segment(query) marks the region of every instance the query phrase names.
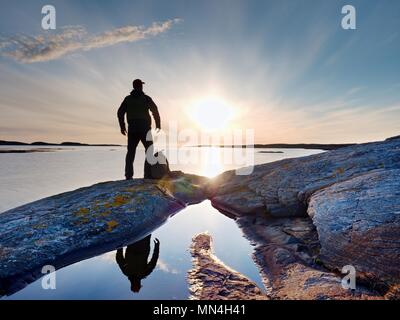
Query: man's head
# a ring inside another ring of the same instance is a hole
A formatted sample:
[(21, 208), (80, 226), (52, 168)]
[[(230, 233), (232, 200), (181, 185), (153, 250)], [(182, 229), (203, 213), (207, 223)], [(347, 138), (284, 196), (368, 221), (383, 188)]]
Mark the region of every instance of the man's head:
[(131, 283), (131, 291), (135, 293), (138, 293), (140, 290), (142, 286), (141, 283), (141, 279), (137, 277), (129, 277), (129, 279)]
[(144, 82), (143, 81), (139, 79), (135, 79), (133, 82), (133, 87), (134, 89), (139, 91), (143, 91), (143, 86)]

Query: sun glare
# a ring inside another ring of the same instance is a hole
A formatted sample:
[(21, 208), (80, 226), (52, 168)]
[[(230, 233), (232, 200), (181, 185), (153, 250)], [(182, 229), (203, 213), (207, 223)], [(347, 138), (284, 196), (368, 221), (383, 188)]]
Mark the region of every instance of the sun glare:
[(202, 148), (201, 151), (202, 160), (201, 171), (201, 175), (203, 175), (207, 177), (212, 178), (219, 174), (223, 172), (223, 168), (221, 154), (221, 149), (219, 148)]
[(192, 104), (191, 108), (189, 110), (189, 116), (197, 126), (201, 129), (209, 131), (213, 131), (220, 130), (224, 129), (228, 127), (230, 122), (234, 116), (234, 109), (224, 101), (221, 99), (212, 97), (214, 98), (209, 98), (203, 99)]

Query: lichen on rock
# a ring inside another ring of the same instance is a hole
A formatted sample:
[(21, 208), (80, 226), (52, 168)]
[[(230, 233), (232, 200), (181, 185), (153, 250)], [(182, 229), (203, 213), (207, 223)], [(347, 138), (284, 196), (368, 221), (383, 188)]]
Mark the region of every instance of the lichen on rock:
[[(12, 293), (22, 288), (42, 275), (40, 271), (43, 266), (50, 264), (57, 268), (127, 245), (145, 236), (161, 225), (173, 214), (184, 208), (187, 204), (199, 202), (205, 199), (205, 195), (202, 191), (201, 184), (207, 179), (190, 175), (178, 174), (173, 178), (167, 179), (170, 189), (161, 190), (159, 186), (160, 181), (154, 180), (140, 179), (105, 182), (47, 198), (10, 210), (0, 214), (0, 291), (6, 294)], [(176, 187), (185, 184), (185, 191), (175, 192)]]

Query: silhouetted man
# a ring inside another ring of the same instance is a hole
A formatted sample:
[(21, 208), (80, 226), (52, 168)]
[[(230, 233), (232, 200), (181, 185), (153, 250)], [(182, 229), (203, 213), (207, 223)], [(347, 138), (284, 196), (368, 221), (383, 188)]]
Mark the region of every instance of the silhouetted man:
[(150, 253), (150, 243), (151, 235), (149, 235), (141, 240), (135, 243), (128, 246), (125, 252), (125, 257), (124, 257), (122, 248), (117, 250), (116, 260), (122, 272), (127, 276), (131, 283), (131, 290), (134, 292), (139, 292), (141, 285), (141, 280), (148, 276), (154, 269), (157, 263), (159, 255), (159, 249), (160, 243), (157, 237), (154, 241), (155, 245), (152, 257), (149, 263), (148, 261), (148, 257)]
[(160, 118), (157, 106), (152, 99), (143, 92), (143, 86), (144, 82), (139, 79), (133, 80), (133, 89), (129, 96), (126, 97), (118, 110), (118, 118), (121, 132), (124, 136), (127, 133), (125, 123), (125, 114), (126, 114), (128, 125), (128, 147), (125, 164), (125, 176), (127, 180), (133, 178), (133, 164), (135, 157), (136, 149), (138, 145), (139, 141), (141, 141), (145, 148), (146, 153), (153, 144), (150, 130), (151, 128), (151, 120), (149, 112), (150, 110), (155, 120), (157, 130), (161, 129)]

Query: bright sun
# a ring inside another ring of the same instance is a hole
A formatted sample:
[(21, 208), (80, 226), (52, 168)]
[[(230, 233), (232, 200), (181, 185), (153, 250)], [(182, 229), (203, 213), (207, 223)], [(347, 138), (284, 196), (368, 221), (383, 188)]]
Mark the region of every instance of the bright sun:
[(212, 97), (203, 99), (192, 104), (189, 110), (189, 115), (192, 120), (196, 123), (198, 127), (204, 130), (213, 131), (225, 129), (229, 126), (229, 122), (233, 119), (234, 115), (234, 109), (230, 106), (223, 100), (215, 97)]

